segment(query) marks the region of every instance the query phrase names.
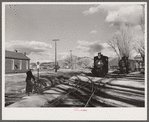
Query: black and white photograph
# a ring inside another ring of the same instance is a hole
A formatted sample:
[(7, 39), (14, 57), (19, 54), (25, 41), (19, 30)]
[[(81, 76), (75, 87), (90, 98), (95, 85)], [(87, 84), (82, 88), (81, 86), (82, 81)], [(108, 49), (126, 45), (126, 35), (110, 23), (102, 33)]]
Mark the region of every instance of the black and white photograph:
[(147, 120), (147, 2), (60, 2), (3, 2), (2, 5), (2, 118), (6, 120), (88, 120)]

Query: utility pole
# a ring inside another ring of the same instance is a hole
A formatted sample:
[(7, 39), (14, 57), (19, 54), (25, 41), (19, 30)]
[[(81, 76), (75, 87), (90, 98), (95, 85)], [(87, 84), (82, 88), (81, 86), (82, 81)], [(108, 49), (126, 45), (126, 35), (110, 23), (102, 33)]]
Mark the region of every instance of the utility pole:
[(71, 62), (71, 69), (73, 69), (72, 58), (72, 50), (70, 50)]
[(74, 63), (75, 61), (74, 66), (74, 70), (76, 70), (76, 56), (74, 60), (75, 60)]
[(51, 41), (55, 41), (55, 68), (55, 72), (57, 72), (57, 43), (56, 42), (60, 40), (61, 39), (54, 39)]
[(37, 77), (39, 81), (39, 70), (40, 66), (39, 59), (37, 61)]

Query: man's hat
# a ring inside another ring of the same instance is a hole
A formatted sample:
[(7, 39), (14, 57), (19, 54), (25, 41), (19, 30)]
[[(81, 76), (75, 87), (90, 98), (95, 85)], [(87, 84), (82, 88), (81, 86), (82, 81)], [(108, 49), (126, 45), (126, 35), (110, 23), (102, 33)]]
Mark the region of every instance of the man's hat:
[(101, 52), (97, 53), (100, 54), (101, 54)]

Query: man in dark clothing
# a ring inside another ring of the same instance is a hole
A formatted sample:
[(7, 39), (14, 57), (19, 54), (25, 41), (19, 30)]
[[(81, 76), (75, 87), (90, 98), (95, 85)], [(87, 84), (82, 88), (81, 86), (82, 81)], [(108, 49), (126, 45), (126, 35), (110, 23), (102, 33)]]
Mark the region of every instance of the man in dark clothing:
[(18, 67), (19, 66), (15, 65), (15, 71), (17, 74)]
[(33, 85), (31, 81), (32, 77), (35, 82), (35, 79), (32, 73), (31, 69), (30, 69), (25, 73), (27, 74), (26, 81), (26, 94), (27, 92), (29, 97), (30, 93), (32, 93), (32, 92)]

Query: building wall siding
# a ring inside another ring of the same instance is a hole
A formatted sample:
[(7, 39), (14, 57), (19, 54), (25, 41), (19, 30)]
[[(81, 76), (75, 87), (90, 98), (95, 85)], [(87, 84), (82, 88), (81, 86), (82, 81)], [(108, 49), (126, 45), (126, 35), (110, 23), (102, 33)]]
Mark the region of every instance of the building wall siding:
[[(17, 73), (22, 73), (27, 71), (26, 66), (26, 61), (28, 61), (28, 70), (29, 68), (30, 61), (29, 60), (14, 59), (14, 70), (12, 70), (12, 59), (8, 58), (5, 58), (5, 73), (16, 73), (17, 70)], [(20, 70), (20, 60), (22, 61), (22, 67)], [(15, 65), (18, 67), (17, 69), (15, 66)]]
[(7, 72), (12, 70), (11, 67), (11, 59), (5, 59), (5, 72)]

